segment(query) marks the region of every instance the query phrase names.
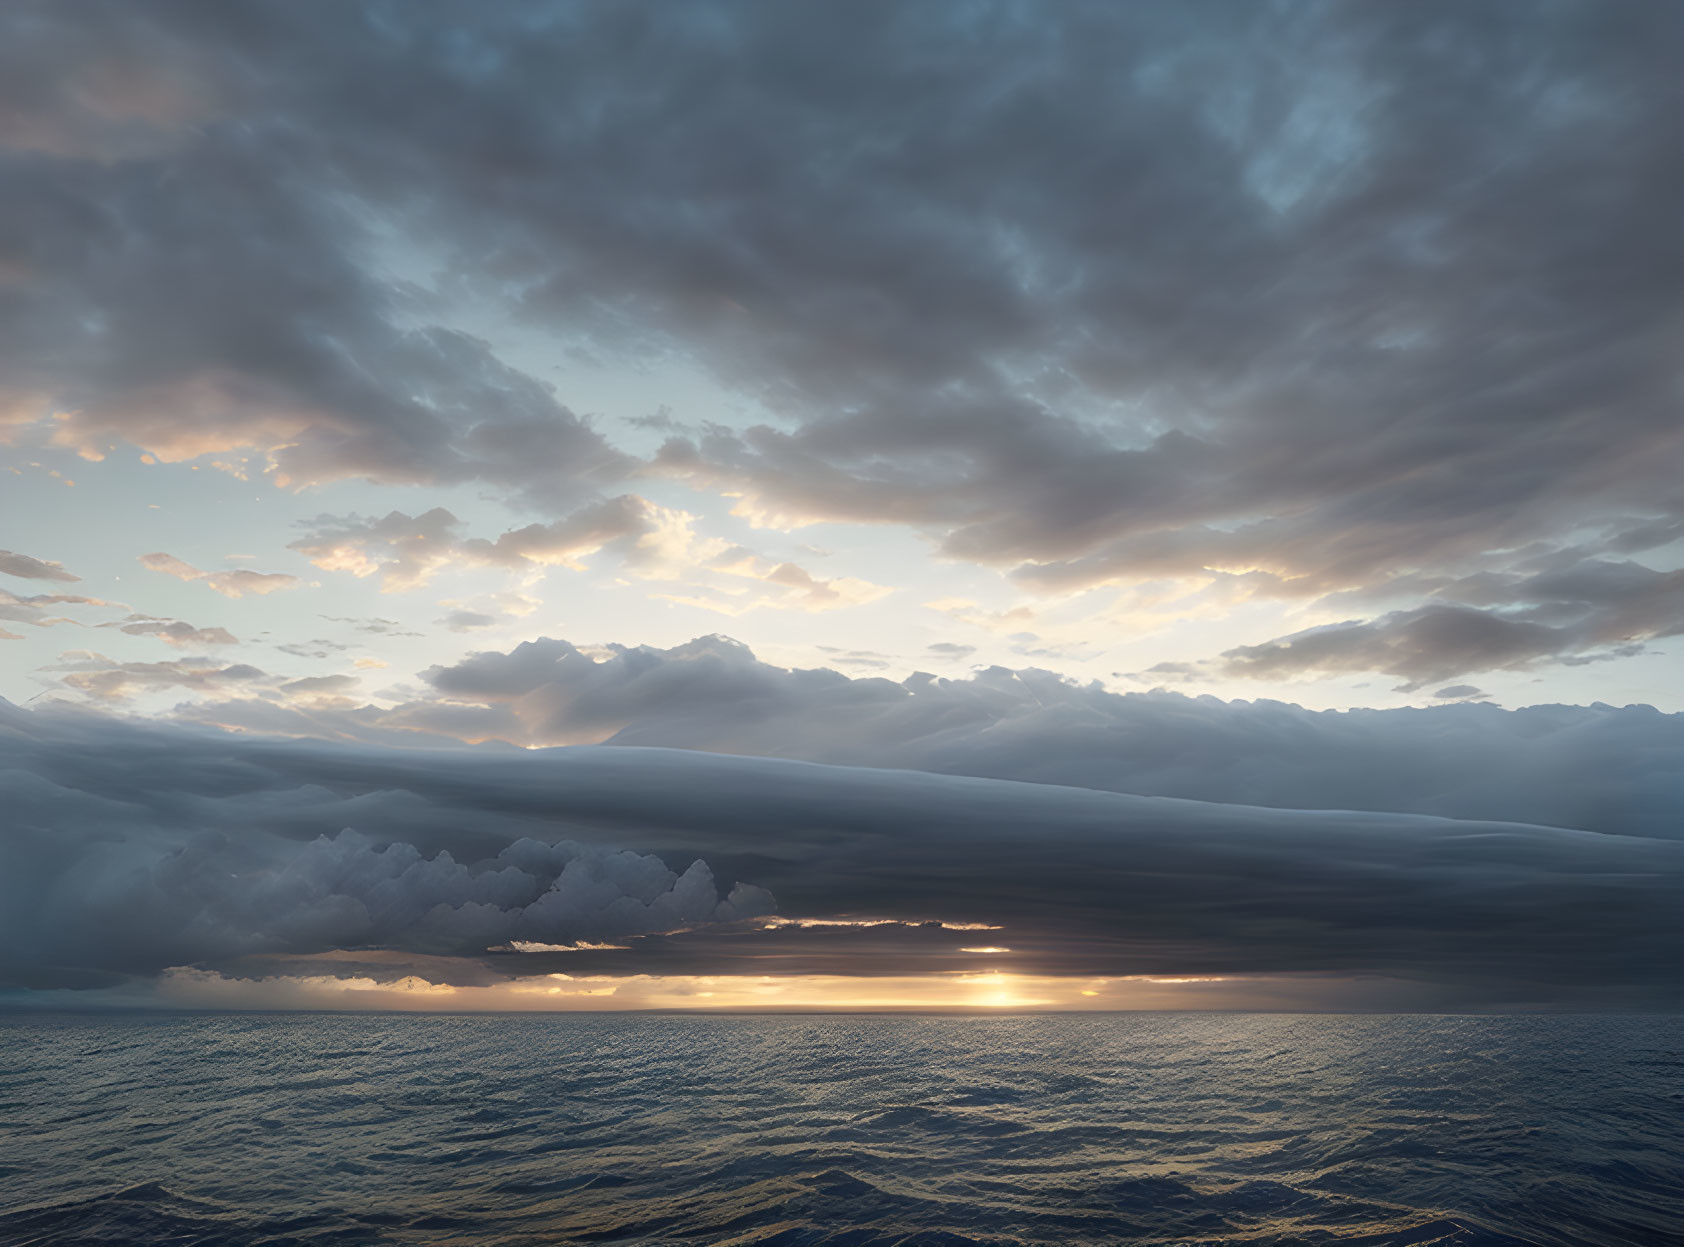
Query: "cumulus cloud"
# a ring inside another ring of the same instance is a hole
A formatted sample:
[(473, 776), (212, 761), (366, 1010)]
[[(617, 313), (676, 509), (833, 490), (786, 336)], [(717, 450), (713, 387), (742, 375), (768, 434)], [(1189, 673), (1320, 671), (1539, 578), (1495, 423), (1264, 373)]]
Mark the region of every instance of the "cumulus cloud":
[(484, 860), (459, 862), (447, 850), (425, 856), (410, 843), (383, 843), (346, 830), (302, 843), (264, 835), (203, 832), (185, 837), (129, 836), (116, 843), (65, 836), (51, 842), (8, 846), (8, 858), (44, 889), (33, 897), (14, 895), (8, 908), (6, 968), (15, 979), (108, 972), (155, 972), (165, 966), (262, 953), (306, 953), (373, 945), (436, 953), (476, 953), (499, 941), (554, 941), (663, 932), (768, 913), (772, 898), (744, 885), (722, 899), (707, 864), (698, 860), (678, 874), (653, 857), (617, 850), (518, 839)]
[[(0, 736), (8, 757), (0, 912), (9, 977), (26, 983), (83, 983), (262, 950), (294, 951), (368, 944), (428, 954), (523, 940), (556, 943), (637, 935), (770, 911), (769, 889), (783, 913), (801, 917), (896, 917), (998, 928), (988, 942), (1028, 950), (1065, 973), (1366, 972), (1422, 979), (1504, 1000), (1572, 999), (1579, 991), (1627, 1003), (1676, 1001), (1676, 958), (1684, 949), (1684, 843), (1635, 837), (1403, 815), (1267, 810), (1041, 785), (650, 749), (400, 750), (267, 739), (7, 708)], [(713, 948), (716, 969), (756, 969), (752, 923)], [(721, 897), (712, 872), (755, 884)], [(976, 940), (947, 934), (946, 962)]]
[(186, 581), (202, 583), (224, 596), (238, 598), (248, 595), (261, 596), (277, 591), (295, 588), (300, 583), (297, 577), (282, 573), (263, 573), (242, 569), (212, 572), (201, 570), (172, 555), (159, 552), (140, 556), (137, 561), (150, 570)]
[(81, 578), (70, 573), (58, 562), (37, 559), (27, 555), (6, 550), (0, 550), (0, 572), (21, 578), (46, 580), (62, 582), (76, 582)]

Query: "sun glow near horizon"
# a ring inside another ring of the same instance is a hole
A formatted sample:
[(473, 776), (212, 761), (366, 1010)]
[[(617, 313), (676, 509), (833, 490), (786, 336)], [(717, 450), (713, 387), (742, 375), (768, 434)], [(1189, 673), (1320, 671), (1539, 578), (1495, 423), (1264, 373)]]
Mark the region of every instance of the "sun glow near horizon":
[(1127, 976), (1108, 978), (1027, 975), (995, 970), (908, 975), (574, 975), (551, 973), (482, 984), (436, 983), (417, 973), (383, 980), (366, 974), (281, 974), (247, 978), (194, 967), (175, 967), (160, 977), (156, 997), (145, 1001), (111, 996), (108, 1002), (189, 1008), (447, 1012), (784, 1011), (937, 1011), (996, 1013), (1023, 1010), (1084, 1011), (1251, 1008), (1282, 991), (1278, 976)]

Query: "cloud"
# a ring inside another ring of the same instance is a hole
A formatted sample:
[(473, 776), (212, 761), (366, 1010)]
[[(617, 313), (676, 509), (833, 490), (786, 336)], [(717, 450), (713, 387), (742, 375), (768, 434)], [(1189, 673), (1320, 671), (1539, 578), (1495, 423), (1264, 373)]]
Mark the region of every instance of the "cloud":
[(589, 557), (608, 550), (628, 569), (654, 574), (687, 564), (694, 539), (691, 516), (630, 494), (586, 505), (565, 518), (505, 532), (493, 540), (463, 537), (457, 517), (442, 507), (415, 517), (395, 510), (381, 519), (323, 516), (312, 522), (310, 534), (290, 544), (323, 570), (349, 572), (360, 577), (379, 575), (385, 592), (402, 592), (421, 587), (440, 571), (452, 567), (496, 566), (525, 572), (559, 565), (580, 571)]
[(1678, 835), (1676, 812), (1684, 790), (1684, 716), (1645, 708), (1539, 706), (1511, 712), (1489, 704), (1318, 713), (1276, 701), (1230, 702), (1165, 693), (1117, 694), (1043, 670), (988, 668), (960, 680), (917, 674), (903, 681), (776, 667), (729, 638), (712, 636), (669, 649), (610, 646), (592, 656), (564, 640), (542, 639), (427, 670), (423, 677), (443, 701), (411, 701), (359, 723), (367, 731), (408, 729), (537, 745), (599, 743), (671, 747), (1032, 781), (1153, 795), (1279, 807), (1368, 809), (1526, 822), (1661, 837)]
[[(1259, 645), (1238, 647), (1224, 653), (1217, 669), (1224, 675), (1274, 679), (1304, 674), (1375, 671), (1404, 678), (1403, 692), (1468, 673), (1531, 668), (1550, 663), (1575, 665), (1643, 652), (1642, 642), (1684, 634), (1684, 572), (1661, 572), (1630, 562), (1587, 558), (1529, 576), (1481, 575), (1434, 589), (1434, 596), (1448, 601), (1360, 621), (1317, 627)], [(1457, 599), (1505, 603), (1497, 608), (1461, 604)]]
[[(466, 537), (456, 516), (441, 507), (416, 516), (394, 511), (381, 518), (322, 516), (311, 522), (309, 534), (290, 545), (324, 570), (380, 577), (383, 592), (405, 592), (421, 587), (442, 571), (478, 567), (499, 567), (530, 574), (556, 565), (582, 571), (592, 557), (603, 554), (617, 560), (619, 571), (642, 579), (684, 582), (685, 590), (657, 595), (664, 599), (734, 616), (765, 608), (816, 613), (866, 604), (887, 596), (892, 589), (852, 577), (817, 578), (794, 562), (769, 562), (747, 548), (695, 534), (693, 515), (627, 494), (587, 505), (560, 520), (508, 530), (494, 539)], [(441, 622), (452, 632), (492, 625), (506, 613), (530, 613), (529, 600), (518, 594), (501, 594), (504, 604), (494, 611), (458, 609)]]
[(306, 641), (292, 642), (276, 644), (274, 649), (291, 657), (310, 659), (326, 659), (337, 653), (341, 653), (355, 648), (355, 646), (323, 638), (314, 638)]
[(239, 640), (223, 627), (199, 628), (184, 621), (140, 614), (132, 614), (122, 620), (97, 625), (103, 628), (115, 628), (124, 634), (153, 636), (175, 647), (236, 644)]
[(60, 563), (40, 560), (27, 555), (6, 550), (0, 550), (0, 572), (25, 579), (36, 579), (63, 582), (76, 582), (81, 578), (70, 573)]
[(452, 632), (468, 632), (505, 624), (528, 617), (542, 607), (542, 600), (517, 591), (506, 591), (483, 594), (466, 601), (445, 599), (438, 604), (451, 609), (437, 623)]
[(1259, 645), (1238, 647), (1224, 652), (1218, 669), (1223, 675), (1274, 680), (1303, 675), (1377, 671), (1405, 679), (1397, 691), (1409, 692), (1469, 672), (1524, 668), (1561, 652), (1565, 639), (1546, 625), (1467, 608), (1435, 606), (1390, 614), (1369, 622), (1349, 622), (1313, 628)]
[[(736, 617), (763, 608), (819, 613), (868, 604), (890, 595), (892, 588), (851, 577), (818, 578), (794, 562), (770, 563), (743, 546), (732, 546), (707, 561), (705, 569), (718, 574), (705, 579), (700, 593), (661, 595), (669, 600)], [(735, 580), (753, 582), (753, 591), (749, 592)]]
[[(1502, 565), (1521, 546), (1599, 532), (1597, 554), (1631, 554), (1676, 539), (1683, 510), (1670, 331), (1681, 309), (1676, 61), (1684, 20), (1667, 5), (1564, 5), (1528, 17), (1468, 6), (1322, 7), (1283, 22), (1263, 8), (1211, 22), (1174, 9), (1083, 6), (1025, 24), (1003, 5), (884, 8), (849, 16), (705, 4), (481, 12), (465, 28), (419, 6), (374, 23), (356, 9), (270, 6), (238, 21), (166, 6), (92, 22), (73, 4), (13, 19), (6, 205), (0, 233), (19, 240), (4, 327), (7, 429), (96, 456), (124, 440), (164, 458), (249, 454), (284, 481), (477, 482), (551, 515), (567, 514), (638, 467), (541, 383), (454, 322), (476, 307), (599, 357), (693, 361), (744, 400), (741, 424), (675, 428), (647, 467), (729, 495), (754, 522), (858, 521), (913, 526), (948, 555), (1010, 570), (1035, 591), (1064, 592), (1149, 576), (1255, 573), (1298, 597)], [(149, 88), (109, 99), (112, 65)]]
[(448, 630), (454, 632), (465, 632), (494, 626), (501, 621), (497, 615), (457, 608), (450, 611), (437, 622)]
[(938, 642), (929, 644), (926, 648), (928, 652), (944, 659), (961, 660), (976, 652), (975, 646), (949, 642)]
[[(745, 887), (722, 897), (714, 873), (770, 890), (783, 914), (819, 918), (876, 915), (998, 927), (989, 939), (1069, 974), (1370, 973), (1418, 979), (1492, 1000), (1677, 1001), (1676, 958), (1684, 942), (1684, 843), (1407, 815), (1266, 810), (1040, 785), (651, 749), (405, 750), (269, 739), (6, 708), (6, 821), (0, 903), (8, 977), (36, 985), (87, 983), (269, 950), (284, 952), (371, 945), (418, 954), (461, 953), (517, 939), (548, 943), (609, 940), (769, 912), (767, 893)], [(709, 940), (716, 973), (753, 968), (759, 935), (751, 922), (736, 935), (647, 937), (662, 947)], [(853, 927), (769, 930), (775, 940), (893, 936)], [(915, 972), (917, 957), (856, 957), (855, 972)], [(523, 955), (502, 973), (537, 973), (542, 956), (624, 956), (604, 953)], [(946, 934), (946, 964), (972, 939)]]
[(346, 674), (332, 674), (319, 676), (305, 677), (281, 683), (277, 689), (283, 696), (300, 701), (320, 701), (339, 702), (345, 700), (345, 695), (361, 684), (358, 677)]
[(192, 657), (160, 662), (121, 662), (92, 651), (70, 651), (61, 656), (61, 661), (41, 670), (58, 674), (61, 684), (101, 701), (125, 701), (144, 691), (178, 688), (201, 693), (225, 693), (231, 689), (242, 689), (266, 678), (261, 670), (243, 663), (224, 666), (208, 658)]
[(886, 670), (893, 665), (889, 656), (878, 651), (846, 649), (840, 647), (819, 645), (815, 647), (819, 652), (824, 654), (826, 661), (834, 666), (857, 670), (876, 671)]
[(770, 909), (771, 897), (745, 886), (722, 899), (706, 864), (698, 860), (677, 874), (653, 857), (574, 844), (516, 840), (483, 860), (459, 862), (446, 850), (427, 856), (405, 842), (376, 843), (349, 829), (300, 843), (255, 832), (233, 836), (205, 832), (178, 838), (128, 836), (121, 843), (67, 839), (24, 846), (24, 867), (47, 888), (33, 899), (17, 898), (7, 920), (9, 977), (54, 976), (56, 966), (74, 973), (156, 972), (166, 966), (264, 953), (308, 953), (372, 945), (460, 955), (512, 940), (557, 941), (659, 932), (753, 916)]
[(137, 561), (150, 570), (188, 581), (203, 583), (224, 596), (238, 598), (248, 595), (263, 596), (273, 592), (295, 588), (300, 583), (297, 577), (282, 573), (263, 573), (242, 569), (214, 572), (203, 571), (167, 553), (151, 553), (139, 557)]
[[(179, 25), (176, 12), (95, 20), (63, 11), (11, 21), (13, 116), (33, 119), (6, 137), (4, 234), (20, 241), (9, 257), (6, 369), (13, 438), (45, 439), (96, 460), (124, 441), (167, 463), (204, 455), (253, 456), (282, 484), (303, 485), (354, 476), (395, 483), (481, 480), (546, 499), (598, 474), (614, 475), (625, 461), (536, 379), (504, 364), (481, 339), (416, 316), (414, 293), (368, 264), (373, 239), (366, 216), (337, 190), (331, 153), (301, 130), (292, 162), (280, 155), (299, 117), (276, 95), (273, 58), (244, 59), (234, 26)], [(308, 51), (263, 17), (282, 59)], [(113, 99), (112, 82), (143, 84)], [(183, 100), (181, 107), (160, 111), (148, 101)], [(324, 50), (340, 38), (324, 27)]]
[(322, 618), (331, 622), (348, 623), (356, 631), (378, 635), (405, 637), (412, 637), (423, 635), (417, 632), (405, 630), (398, 622), (380, 617), (344, 617), (323, 615)]
[(106, 607), (117, 605), (101, 599), (77, 595), (57, 594), (17, 595), (0, 589), (0, 620), (23, 623), (40, 627), (79, 622), (67, 616), (55, 613), (50, 608), (71, 605)]

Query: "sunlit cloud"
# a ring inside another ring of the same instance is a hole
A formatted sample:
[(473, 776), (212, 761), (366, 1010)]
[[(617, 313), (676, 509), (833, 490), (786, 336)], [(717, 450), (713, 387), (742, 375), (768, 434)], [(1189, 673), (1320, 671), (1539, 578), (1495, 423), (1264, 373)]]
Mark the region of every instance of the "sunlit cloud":
[(264, 596), (277, 591), (295, 588), (301, 583), (297, 577), (282, 573), (263, 573), (242, 569), (212, 572), (199, 569), (172, 555), (158, 552), (140, 556), (138, 560), (147, 569), (186, 581), (202, 583), (226, 597), (239, 598), (247, 595)]
[(887, 918), (812, 918), (780, 916), (759, 919), (761, 925), (769, 929), (784, 927), (806, 928), (853, 927), (933, 926), (943, 930), (959, 931), (1003, 929), (999, 925), (977, 922), (925, 919)]

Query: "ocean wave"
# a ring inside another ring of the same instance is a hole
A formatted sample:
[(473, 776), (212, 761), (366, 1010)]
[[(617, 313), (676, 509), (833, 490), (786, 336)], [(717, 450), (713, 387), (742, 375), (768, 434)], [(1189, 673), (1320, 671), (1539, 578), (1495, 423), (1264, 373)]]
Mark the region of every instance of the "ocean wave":
[(1130, 1243), (1224, 1247), (1321, 1243), (1493, 1247), (1684, 1243), (1684, 1050), (1671, 1019), (1114, 1015), (1018, 1017), (11, 1016), (0, 1021), (7, 1068), (0, 1080), (0, 1244), (640, 1243), (869, 1245)]

